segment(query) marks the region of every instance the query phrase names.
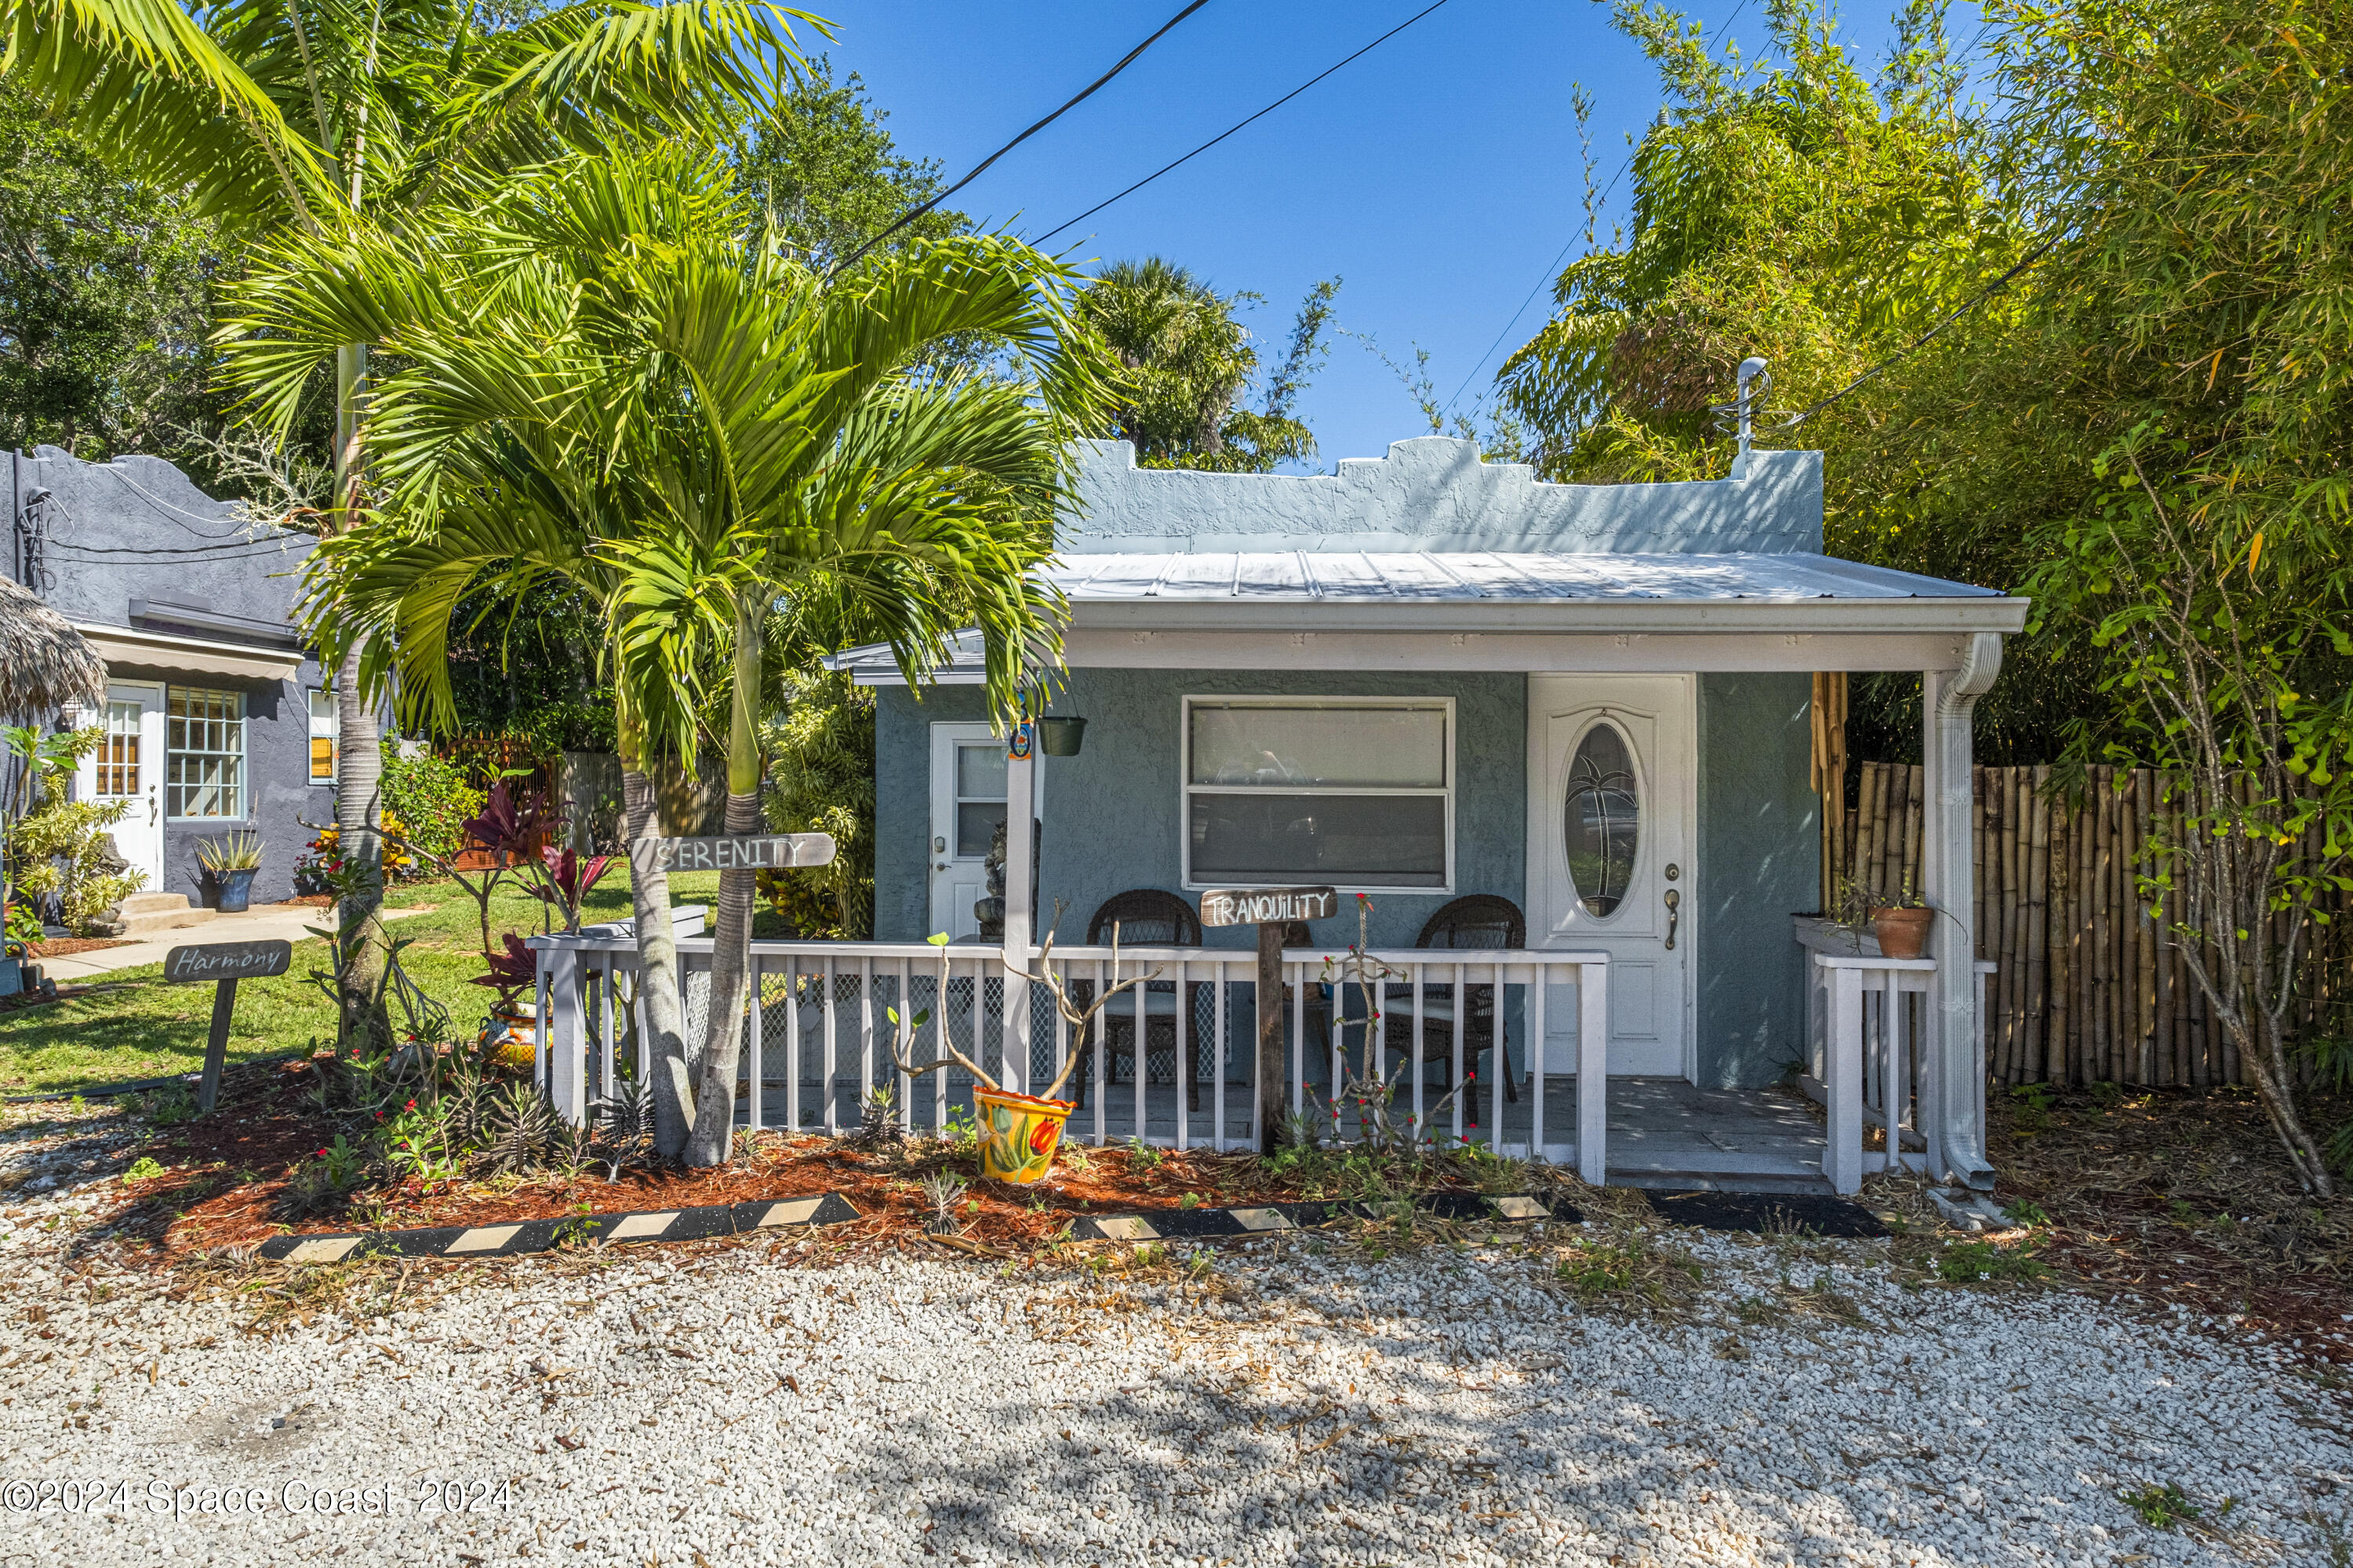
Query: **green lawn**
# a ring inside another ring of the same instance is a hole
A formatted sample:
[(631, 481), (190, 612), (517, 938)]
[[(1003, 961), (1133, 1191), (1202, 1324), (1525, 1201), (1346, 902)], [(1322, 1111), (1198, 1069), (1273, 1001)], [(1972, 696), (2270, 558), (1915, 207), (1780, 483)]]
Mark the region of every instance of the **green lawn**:
[[(59, 1091), (194, 1071), (201, 1066), (214, 992), (211, 985), (169, 985), (161, 980), (161, 965), (149, 965), (97, 977), (89, 993), (51, 1005), (0, 1015), (0, 1094)], [(427, 992), (447, 1008), (460, 1035), (470, 1035), (496, 997), (492, 991), (469, 982), (481, 969), (477, 906), (453, 882), (396, 885), (386, 900), (390, 907), (432, 906), (431, 911), (391, 923), (392, 935), (406, 941), (402, 964)], [(228, 1054), (232, 1061), (271, 1054), (333, 1037), (333, 1010), (323, 991), (304, 977), (327, 966), (326, 943), (313, 938), (296, 944), (291, 969), (282, 978), (240, 982)], [(510, 929), (527, 935), (540, 931), (542, 905), (511, 882), (501, 888), (491, 906), (492, 935)], [(616, 865), (591, 894), (584, 919), (593, 923), (628, 916), (628, 867)], [(711, 903), (716, 896), (716, 873), (671, 875), (674, 901)]]

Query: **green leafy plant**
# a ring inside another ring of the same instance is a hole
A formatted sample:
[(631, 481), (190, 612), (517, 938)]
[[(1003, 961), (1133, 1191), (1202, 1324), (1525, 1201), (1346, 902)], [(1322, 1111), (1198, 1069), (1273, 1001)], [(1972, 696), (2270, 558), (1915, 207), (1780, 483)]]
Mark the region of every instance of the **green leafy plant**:
[(2176, 1483), (2150, 1484), (2121, 1492), (2118, 1498), (2139, 1517), (2143, 1523), (2153, 1529), (2169, 1531), (2183, 1523), (2199, 1520), (2205, 1512), (2203, 1508), (2190, 1499)]
[(2034, 1255), (2034, 1245), (2030, 1243), (2005, 1247), (1988, 1241), (1968, 1241), (1953, 1243), (1936, 1259), (1936, 1277), (1949, 1284), (2031, 1282), (2049, 1277), (2052, 1270)]
[(463, 844), (466, 821), (484, 809), (485, 792), (472, 786), (454, 764), (428, 751), (411, 755), (388, 755), (384, 761), (381, 788), (385, 812), (406, 825), (408, 845), (427, 863), (455, 856)]
[(172, 1085), (145, 1092), (138, 1100), (138, 1113), (142, 1119), (156, 1127), (170, 1127), (191, 1121), (197, 1116), (196, 1097), (183, 1086)]
[(263, 841), (259, 833), (239, 831), (216, 838), (203, 838), (196, 842), (195, 852), (201, 868), (216, 876), (233, 871), (258, 870), (262, 863)]
[(164, 1175), (164, 1168), (151, 1157), (142, 1156), (121, 1173), (121, 1179), (130, 1181), (146, 1181)]

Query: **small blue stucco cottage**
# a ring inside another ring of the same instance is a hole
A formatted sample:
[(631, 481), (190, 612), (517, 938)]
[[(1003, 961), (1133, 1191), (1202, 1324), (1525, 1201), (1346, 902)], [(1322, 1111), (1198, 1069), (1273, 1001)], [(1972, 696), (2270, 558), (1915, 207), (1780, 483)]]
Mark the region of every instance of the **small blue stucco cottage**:
[(290, 615), (311, 537), (248, 519), (242, 506), (208, 496), (168, 461), (136, 455), (94, 464), (48, 446), (8, 454), (7, 493), (12, 524), (6, 570), (76, 626), (107, 664), (108, 686), (103, 711), (40, 717), (104, 729), (100, 748), (81, 765), (77, 797), (131, 803), (113, 836), (121, 855), (146, 877), (146, 893), (125, 903), (133, 934), (173, 926), (199, 891), (198, 841), (241, 831), (259, 833), (265, 852), (251, 897), (268, 903), (294, 893), (294, 866), (317, 822), (332, 821), (333, 726), (331, 697)]
[[(1926, 683), (1928, 898), (1941, 908), (1969, 908), (1969, 713), (2028, 606), (1997, 592), (1825, 556), (1820, 453), (1754, 450), (1724, 481), (1615, 486), (1554, 485), (1455, 440), (1430, 436), (1307, 478), (1138, 469), (1125, 442), (1085, 445), (1079, 507), (1060, 521), (1052, 577), (1069, 612), (1050, 714), (1086, 719), (1079, 754), (1009, 759), (983, 705), (976, 639), (924, 690), (909, 689), (885, 648), (852, 650), (835, 663), (878, 691), (875, 944), (976, 939), (991, 838), (1007, 822), (1012, 864), (1035, 857), (1035, 893), (1010, 878), (1004, 938), (1008, 952), (1031, 952), (1059, 906), (1062, 944), (1085, 941), (1097, 916), (1192, 905), (1210, 887), (1320, 884), (1369, 895), (1374, 948), (1443, 945), (1454, 926), (1484, 922), (1498, 948), (1575, 950), (1606, 964), (1609, 1079), (1750, 1095), (1791, 1073), (1830, 1075), (1807, 1020), (1818, 959), (1792, 938), (1790, 915), (1823, 906), (1809, 703), (1814, 672), (1919, 671)], [(1890, 1061), (1940, 1173), (1984, 1180), (1973, 959), (1967, 920), (1944, 920), (1908, 989), (1923, 996), (1917, 1040)], [(1564, 1074), (1578, 1064), (1579, 1011), (1563, 992), (1558, 1005), (1515, 1000), (1509, 1027), (1543, 1035), (1506, 1057), (1515, 1101), (1538, 1055)], [(1250, 928), (1185, 928), (1176, 930), (1207, 955), (1250, 944)], [(1356, 936), (1351, 914), (1303, 935), (1326, 953)], [(1601, 1089), (1588, 1084), (1578, 1124), (1599, 1143)], [(1008, 813), (1026, 795), (1037, 842)]]

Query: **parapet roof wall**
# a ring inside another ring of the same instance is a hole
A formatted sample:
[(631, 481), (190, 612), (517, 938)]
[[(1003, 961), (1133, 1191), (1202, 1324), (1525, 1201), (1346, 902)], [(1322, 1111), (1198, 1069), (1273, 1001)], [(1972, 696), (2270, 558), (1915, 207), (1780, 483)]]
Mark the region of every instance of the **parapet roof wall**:
[(1062, 519), (1057, 542), (1063, 555), (1141, 552), (1317, 550), (1465, 551), (1641, 554), (1818, 553), (1823, 548), (1821, 453), (1756, 450), (1734, 477), (1719, 481), (1617, 485), (1564, 485), (1540, 482), (1525, 464), (1482, 462), (1475, 442), (1433, 435), (1392, 443), (1385, 459), (1343, 459), (1333, 476), (1230, 474), (1136, 468), (1132, 444), (1093, 440), (1079, 443), (1084, 515)]

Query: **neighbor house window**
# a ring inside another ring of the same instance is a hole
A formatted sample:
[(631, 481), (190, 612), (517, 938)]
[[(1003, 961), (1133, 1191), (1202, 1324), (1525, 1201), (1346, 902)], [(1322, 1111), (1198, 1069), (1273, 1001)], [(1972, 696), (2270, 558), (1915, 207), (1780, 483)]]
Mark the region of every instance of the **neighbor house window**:
[(332, 689), (313, 689), (309, 694), (310, 741), (310, 778), (315, 783), (332, 783), (336, 776), (336, 749), (339, 728), (336, 695)]
[(1365, 889), (1445, 889), (1451, 885), (1452, 705), (1442, 700), (1366, 699), (1236, 699), (1187, 697), (1184, 714), (1185, 877), (1188, 885), (1329, 885)]
[(173, 686), (168, 694), (166, 811), (174, 819), (244, 819), (246, 813), (246, 698), (243, 693)]

